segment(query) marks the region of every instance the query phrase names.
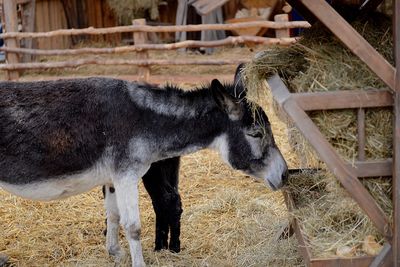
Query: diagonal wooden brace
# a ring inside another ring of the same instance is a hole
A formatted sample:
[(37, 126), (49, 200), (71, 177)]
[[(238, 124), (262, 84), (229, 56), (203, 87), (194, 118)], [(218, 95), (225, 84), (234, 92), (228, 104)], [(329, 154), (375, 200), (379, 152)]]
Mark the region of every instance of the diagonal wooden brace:
[(290, 93), (278, 75), (274, 75), (268, 82), (274, 98), (292, 120), (296, 126), (317, 152), (322, 160), (326, 163), (328, 167), (341, 183), (351, 196), (365, 212), (372, 221), (382, 235), (391, 243), (392, 232), (388, 218), (367, 190), (359, 180), (356, 173), (344, 162), (325, 138), (314, 123), (292, 97)]

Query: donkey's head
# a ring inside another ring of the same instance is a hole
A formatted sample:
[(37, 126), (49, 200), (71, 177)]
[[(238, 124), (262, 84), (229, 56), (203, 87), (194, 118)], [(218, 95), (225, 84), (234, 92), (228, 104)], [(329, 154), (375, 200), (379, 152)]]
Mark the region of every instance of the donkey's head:
[(212, 81), (211, 88), (215, 100), (218, 105), (228, 117), (228, 122), (226, 130), (215, 142), (215, 146), (219, 151), (224, 160), (235, 169), (241, 170), (254, 177), (262, 179), (274, 190), (278, 189), (283, 186), (288, 174), (286, 163), (274, 140), (269, 121), (264, 111), (258, 106), (251, 107), (248, 102), (244, 100), (245, 94), (245, 89), (241, 78), (240, 69), (240, 65), (235, 76), (235, 81), (233, 86), (224, 86), (217, 80)]

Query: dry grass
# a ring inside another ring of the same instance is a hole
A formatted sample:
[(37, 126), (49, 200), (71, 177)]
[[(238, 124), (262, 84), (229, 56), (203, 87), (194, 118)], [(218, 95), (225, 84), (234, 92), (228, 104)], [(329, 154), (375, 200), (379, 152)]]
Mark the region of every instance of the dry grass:
[[(140, 205), (142, 225), (142, 238), (145, 261), (149, 266), (304, 266), (297, 252), (297, 240), (293, 237), (287, 240), (274, 241), (274, 236), (287, 219), (288, 214), (280, 192), (272, 192), (265, 185), (255, 181), (239, 172), (232, 170), (220, 161), (218, 155), (211, 151), (205, 150), (182, 158), (180, 186), (184, 212), (182, 218), (182, 251), (176, 255), (167, 251), (153, 252), (154, 228), (154, 214), (150, 200), (142, 185), (140, 185)], [(22, 200), (3, 191), (0, 192), (0, 221), (2, 237), (0, 241), (0, 253), (9, 254), (13, 266), (113, 266), (113, 259), (107, 255), (105, 248), (105, 239), (102, 233), (104, 226), (104, 214), (101, 190), (97, 189), (87, 193), (57, 202), (45, 203)], [(271, 112), (271, 107), (265, 101), (263, 104), (269, 116), (276, 140), (291, 167), (296, 167), (297, 158), (290, 152), (286, 136), (286, 127)], [(122, 243), (127, 251), (127, 242), (122, 237)], [(128, 258), (120, 266), (129, 266)]]
[[(369, 218), (339, 184), (332, 174), (324, 170), (316, 172), (305, 171), (299, 174), (292, 176), (290, 182), (290, 189), (297, 208), (290, 214), (300, 220), (303, 234), (307, 237), (306, 242), (310, 249), (313, 257), (331, 257), (336, 255), (337, 249), (347, 246), (355, 249), (353, 256), (363, 256), (367, 255), (362, 246), (364, 239), (369, 235), (375, 236), (382, 245), (384, 240)], [(392, 207), (389, 196), (391, 195), (391, 186), (390, 179), (384, 178), (378, 179), (368, 179), (362, 181), (389, 217), (392, 218)]]
[[(258, 58), (248, 65), (245, 71), (249, 87), (251, 87), (256, 100), (259, 94), (266, 88), (261, 86), (260, 80), (267, 78), (276, 73), (280, 75), (291, 92), (314, 92), (344, 90), (367, 90), (371, 88), (387, 88), (385, 84), (359, 59), (354, 55), (334, 36), (322, 24), (316, 24), (312, 28), (305, 30), (303, 38), (299, 43), (287, 48), (274, 47), (265, 51)], [(342, 110), (340, 111), (326, 111), (310, 113), (310, 117), (321, 130), (331, 144), (344, 157), (353, 162), (357, 156), (356, 119), (356, 110)], [(366, 155), (368, 159), (375, 159), (391, 157), (392, 145), (392, 114), (390, 109), (375, 109), (367, 112), (366, 117), (367, 138), (366, 143)], [(357, 20), (351, 24), (389, 61), (393, 64), (391, 20), (381, 15), (377, 15)], [(312, 148), (292, 124), (289, 121), (289, 139), (293, 148), (298, 154), (303, 167), (315, 166), (320, 163)]]
[[(292, 122), (283, 116), (273, 101), (270, 91), (260, 82), (275, 74), (279, 74), (291, 92), (315, 92), (341, 90), (350, 90), (376, 88), (386, 88), (385, 84), (360, 60), (342, 45), (340, 41), (321, 25), (316, 24), (310, 29), (305, 31), (303, 38), (299, 43), (287, 48), (274, 47), (265, 51), (245, 69), (248, 85), (252, 93), (251, 99), (256, 102), (260, 95), (267, 95), (271, 106), (278, 116), (289, 124), (288, 132), (290, 145), (297, 156), (301, 167), (324, 167), (313, 149), (299, 132)], [(309, 245), (314, 256), (319, 257), (335, 256), (336, 248), (346, 246), (357, 248), (355, 255), (365, 255), (360, 245), (367, 235), (374, 235), (382, 242), (381, 237), (368, 218), (328, 172), (322, 170), (322, 173), (312, 174), (307, 173), (291, 178), (292, 188), (298, 209), (292, 214), (302, 222), (304, 234), (308, 237)], [(310, 117), (335, 149), (345, 158), (351, 162), (357, 159), (357, 133), (356, 110), (343, 110), (341, 111), (325, 111), (309, 113)], [(390, 109), (371, 109), (366, 112), (366, 159), (379, 159), (391, 157), (392, 149), (392, 113)], [(353, 22), (353, 26), (389, 61), (393, 63), (392, 46), (391, 21), (381, 16), (372, 17), (367, 20), (363, 19)], [(366, 179), (362, 181), (390, 219), (392, 217), (391, 192), (390, 180), (380, 178), (378, 179)]]

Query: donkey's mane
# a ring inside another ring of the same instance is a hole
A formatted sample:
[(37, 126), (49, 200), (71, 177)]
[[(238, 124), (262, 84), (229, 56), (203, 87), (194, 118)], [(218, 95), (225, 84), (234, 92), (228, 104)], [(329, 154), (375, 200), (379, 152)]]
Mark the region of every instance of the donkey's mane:
[[(182, 88), (175, 84), (169, 83), (166, 84), (166, 85), (162, 87), (166, 92), (172, 94), (176, 94), (184, 96), (207, 95), (211, 94), (211, 90), (213, 90), (211, 83), (204, 83), (200, 85), (187, 90), (182, 89)], [(244, 88), (240, 87), (233, 83), (223, 82), (222, 84), (225, 89), (230, 95), (236, 99), (240, 100), (244, 98), (245, 97)]]

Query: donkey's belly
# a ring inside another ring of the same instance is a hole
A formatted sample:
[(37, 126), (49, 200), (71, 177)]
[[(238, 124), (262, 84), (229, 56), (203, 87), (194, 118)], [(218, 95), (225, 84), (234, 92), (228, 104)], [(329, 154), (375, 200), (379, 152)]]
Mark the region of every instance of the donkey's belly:
[(86, 192), (97, 186), (111, 183), (112, 179), (112, 175), (109, 171), (101, 170), (97, 168), (92, 168), (78, 174), (49, 178), (36, 182), (24, 184), (13, 184), (6, 182), (0, 181), (0, 187), (5, 190), (11, 193), (24, 198), (34, 200), (48, 201), (53, 200), (60, 199)]

